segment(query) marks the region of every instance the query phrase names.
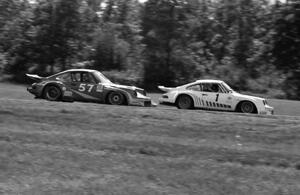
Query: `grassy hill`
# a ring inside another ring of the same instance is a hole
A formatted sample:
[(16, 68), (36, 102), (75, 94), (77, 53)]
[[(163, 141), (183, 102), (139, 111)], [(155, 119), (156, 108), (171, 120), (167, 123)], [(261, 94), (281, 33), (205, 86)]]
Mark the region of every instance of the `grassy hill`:
[(11, 85), (1, 84), (0, 93), (0, 194), (118, 194), (122, 195), (159, 194), (238, 194), (299, 194), (300, 188), (300, 116), (262, 116), (220, 112), (210, 112), (198, 110), (181, 110), (165, 107), (149, 108), (105, 105), (101, 104), (51, 102), (43, 100), (34, 100), (27, 96), (23, 86), (7, 87)]

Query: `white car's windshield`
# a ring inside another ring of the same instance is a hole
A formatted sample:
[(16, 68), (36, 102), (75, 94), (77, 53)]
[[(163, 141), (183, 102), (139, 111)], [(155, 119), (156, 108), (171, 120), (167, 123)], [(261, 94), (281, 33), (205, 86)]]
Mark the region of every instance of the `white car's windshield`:
[(224, 82), (222, 82), (222, 84), (226, 89), (227, 90), (230, 92), (234, 92), (234, 90), (228, 85)]
[(94, 71), (93, 73), (97, 81), (101, 83), (113, 83), (101, 73), (97, 71)]

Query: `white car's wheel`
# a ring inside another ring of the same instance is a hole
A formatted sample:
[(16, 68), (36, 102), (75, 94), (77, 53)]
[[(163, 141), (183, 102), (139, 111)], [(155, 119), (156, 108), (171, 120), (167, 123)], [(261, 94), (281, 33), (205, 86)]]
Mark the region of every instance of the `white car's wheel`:
[(191, 109), (193, 106), (193, 101), (191, 97), (187, 95), (180, 95), (177, 100), (176, 103), (177, 107), (180, 109)]
[(241, 103), (241, 105), (240, 109), (242, 113), (254, 113), (255, 111), (255, 106), (252, 102), (248, 101), (245, 101)]

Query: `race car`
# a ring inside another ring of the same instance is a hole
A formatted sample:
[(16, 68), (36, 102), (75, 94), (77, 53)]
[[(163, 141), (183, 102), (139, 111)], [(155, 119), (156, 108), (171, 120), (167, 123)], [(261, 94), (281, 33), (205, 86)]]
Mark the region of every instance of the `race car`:
[(153, 105), (150, 98), (146, 96), (145, 90), (134, 86), (128, 86), (116, 84), (113, 83), (100, 72), (95, 70), (87, 69), (71, 69), (53, 75), (48, 77), (41, 77), (37, 75), (29, 74), (25, 74), (30, 78), (36, 82), (26, 89), (31, 93), (37, 98), (43, 98), (52, 101), (81, 101), (102, 103), (106, 103), (114, 105), (128, 105), (151, 106)]
[(268, 105), (266, 99), (247, 95), (243, 95), (235, 91), (228, 85), (224, 81), (218, 80), (197, 80), (197, 81), (184, 85), (174, 88), (166, 87), (162, 86), (158, 86), (159, 89), (165, 92), (159, 100), (160, 104), (167, 104), (176, 105), (180, 109), (184, 109), (199, 108), (212, 110), (229, 111), (233, 111), (245, 113), (267, 114), (270, 115), (274, 114), (274, 108)]

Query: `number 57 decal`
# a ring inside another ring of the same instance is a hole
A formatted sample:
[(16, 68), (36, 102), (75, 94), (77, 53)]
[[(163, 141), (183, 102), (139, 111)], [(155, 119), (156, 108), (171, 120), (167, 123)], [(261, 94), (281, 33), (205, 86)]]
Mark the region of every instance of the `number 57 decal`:
[(79, 90), (81, 92), (83, 92), (87, 90), (89, 93), (91, 92), (94, 86), (95, 85), (89, 84), (80, 84), (79, 87), (78, 91)]

